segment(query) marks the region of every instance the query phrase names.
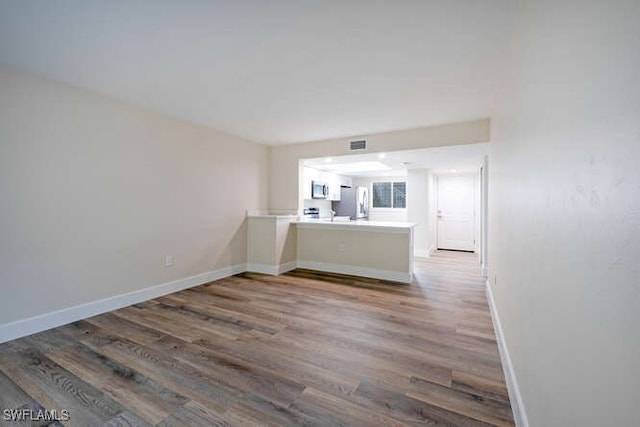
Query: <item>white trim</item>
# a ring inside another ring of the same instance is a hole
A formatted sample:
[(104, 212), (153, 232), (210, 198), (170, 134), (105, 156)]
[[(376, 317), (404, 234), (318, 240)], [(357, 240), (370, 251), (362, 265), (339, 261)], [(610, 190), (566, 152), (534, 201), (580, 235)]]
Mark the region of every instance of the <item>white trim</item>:
[(408, 273), (396, 271), (374, 269), (354, 266), (349, 265), (333, 264), (312, 261), (298, 260), (297, 267), (307, 269), (334, 273), (359, 276), (407, 283), (411, 283), (413, 277), (412, 273)]
[(276, 266), (267, 264), (249, 263), (247, 265), (245, 271), (263, 274), (270, 275), (279, 275), (292, 270), (295, 269), (297, 264), (295, 260), (290, 262), (284, 263)]
[(282, 274), (295, 269), (296, 267), (297, 269), (297, 262), (296, 260), (281, 264), (278, 267), (278, 275)]
[(182, 290), (234, 275), (248, 270), (246, 264), (238, 264), (165, 283), (83, 304), (0, 325), (0, 343), (15, 339), (46, 330), (127, 306), (145, 301)]
[[(369, 188), (369, 193), (371, 196), (369, 199), (369, 212), (376, 212), (381, 213), (386, 212), (393, 213), (397, 212), (406, 215), (407, 211), (407, 193), (406, 189), (408, 188), (408, 175), (403, 176), (375, 177), (371, 177), (371, 180), (368, 186)], [(397, 208), (393, 206), (389, 207), (373, 207), (373, 183), (392, 183), (391, 197), (391, 201), (393, 205), (393, 183), (405, 183), (405, 208)]]
[(516, 426), (521, 427), (527, 427), (529, 426), (522, 397), (518, 386), (513, 365), (507, 347), (503, 331), (498, 314), (489, 280), (486, 281), (486, 292), (493, 324), (496, 333), (498, 346), (511, 405)]
[(425, 249), (419, 249), (414, 251), (414, 257), (417, 258), (428, 258), (429, 256), (429, 252)]
[(246, 271), (251, 272), (262, 274), (271, 275), (278, 275), (278, 267), (273, 265), (253, 263), (247, 263), (247, 267)]
[[(231, 274), (226, 274), (220, 277), (213, 278), (210, 280), (218, 280), (224, 278), (229, 277), (232, 275), (240, 274), (246, 272), (247, 270), (247, 266), (246, 262), (241, 264), (237, 264), (230, 267), (231, 269)], [(222, 270), (215, 270), (217, 271), (221, 271), (225, 269), (220, 269)]]
[(489, 271), (488, 267), (484, 266), (481, 267), (481, 272), (482, 276), (484, 279), (488, 279)]

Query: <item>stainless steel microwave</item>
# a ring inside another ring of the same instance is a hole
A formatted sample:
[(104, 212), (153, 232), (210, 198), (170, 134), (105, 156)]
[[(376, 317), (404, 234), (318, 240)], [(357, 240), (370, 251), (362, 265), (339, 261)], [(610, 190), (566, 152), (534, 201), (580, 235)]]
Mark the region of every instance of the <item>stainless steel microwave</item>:
[(327, 199), (329, 196), (329, 187), (326, 183), (318, 181), (312, 181), (311, 186), (312, 184), (311, 195), (313, 199)]

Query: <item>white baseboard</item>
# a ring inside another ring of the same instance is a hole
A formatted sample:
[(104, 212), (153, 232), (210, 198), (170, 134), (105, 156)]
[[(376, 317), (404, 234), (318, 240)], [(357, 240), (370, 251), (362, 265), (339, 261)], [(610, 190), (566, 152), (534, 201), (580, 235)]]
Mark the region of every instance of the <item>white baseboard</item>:
[(394, 271), (373, 269), (346, 265), (323, 263), (310, 261), (298, 260), (297, 265), (298, 268), (302, 268), (327, 272), (342, 274), (359, 276), (407, 283), (411, 283), (413, 277), (412, 273), (407, 273)]
[(297, 261), (292, 261), (290, 262), (284, 263), (276, 266), (272, 265), (252, 263), (248, 263), (245, 271), (252, 272), (269, 275), (279, 275), (292, 270), (297, 267)]
[(430, 255), (427, 249), (418, 249), (418, 250), (414, 250), (414, 257), (417, 258), (428, 258)]
[[(210, 280), (214, 281), (212, 280), (217, 280), (237, 274), (243, 273), (247, 271), (247, 266), (247, 263), (237, 264), (230, 267), (231, 274), (225, 274), (218, 278), (214, 278)], [(222, 271), (226, 269), (222, 269), (220, 270), (215, 270), (218, 271)]]
[(497, 310), (495, 304), (491, 286), (488, 279), (486, 282), (486, 292), (491, 314), (493, 325), (496, 332), (497, 340), (500, 356), (513, 413), (515, 423), (517, 427), (527, 427), (529, 426), (522, 397), (518, 386), (512, 362), (508, 350)]
[(269, 275), (278, 275), (278, 270), (277, 266), (264, 264), (252, 263), (247, 263), (247, 267), (246, 271), (251, 272)]
[(278, 267), (278, 274), (282, 274), (295, 269), (296, 267), (297, 269), (297, 261), (293, 261), (281, 264)]
[(247, 268), (246, 264), (241, 264), (207, 272), (162, 284), (156, 285), (127, 293), (47, 313), (29, 318), (8, 323), (0, 326), (0, 343), (12, 340), (90, 317), (172, 293), (244, 272)]
[(399, 272), (303, 261), (292, 261), (275, 266), (256, 264), (239, 264), (169, 282), (75, 306), (0, 325), (0, 343), (8, 341), (67, 324), (148, 300), (244, 272), (249, 271), (272, 275), (278, 275), (299, 267), (342, 274), (355, 275), (408, 283), (412, 282), (412, 275)]

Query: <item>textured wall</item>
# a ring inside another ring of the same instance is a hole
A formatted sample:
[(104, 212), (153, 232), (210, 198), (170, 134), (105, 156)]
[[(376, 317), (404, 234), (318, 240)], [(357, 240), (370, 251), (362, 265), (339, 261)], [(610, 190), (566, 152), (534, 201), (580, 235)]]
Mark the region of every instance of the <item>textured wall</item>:
[(489, 259), (491, 284), (527, 413), (530, 426), (636, 426), (640, 417), (640, 335), (637, 328), (640, 323), (640, 154), (640, 4), (636, 1), (523, 1), (506, 75), (501, 78), (502, 92), (492, 124), (490, 182), (490, 243)]

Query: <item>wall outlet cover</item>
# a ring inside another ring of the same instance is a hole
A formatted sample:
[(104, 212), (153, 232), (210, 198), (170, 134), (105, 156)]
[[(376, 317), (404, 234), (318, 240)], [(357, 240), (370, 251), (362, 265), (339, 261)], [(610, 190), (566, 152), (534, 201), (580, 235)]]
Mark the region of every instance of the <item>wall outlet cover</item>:
[(172, 255), (165, 255), (164, 260), (164, 265), (165, 267), (172, 266), (174, 262), (174, 256)]

